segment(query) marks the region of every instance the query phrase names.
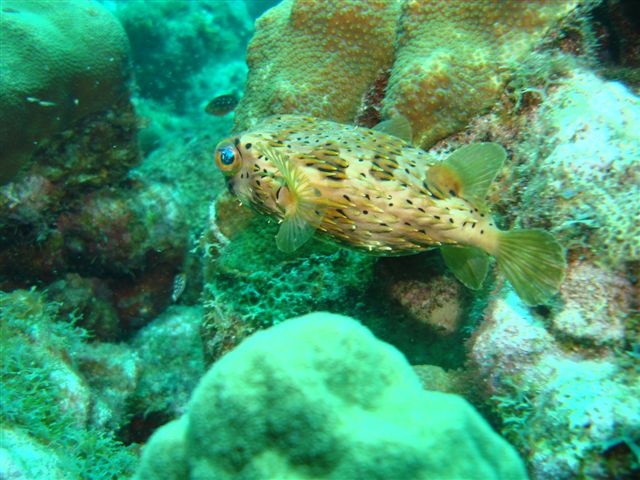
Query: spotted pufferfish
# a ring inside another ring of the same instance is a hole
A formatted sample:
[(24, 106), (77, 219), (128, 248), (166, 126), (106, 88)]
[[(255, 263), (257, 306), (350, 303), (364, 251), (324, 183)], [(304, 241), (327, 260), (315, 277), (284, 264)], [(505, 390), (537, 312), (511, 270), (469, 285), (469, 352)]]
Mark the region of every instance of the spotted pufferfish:
[(528, 305), (544, 304), (557, 291), (563, 279), (566, 266), (564, 250), (549, 232), (537, 229), (503, 231), (496, 226), (485, 203), (485, 197), (492, 182), (506, 159), (506, 151), (496, 143), (474, 143), (458, 149), (442, 162), (434, 162), (426, 152), (411, 145), (409, 123), (403, 116), (388, 120), (371, 129), (341, 124), (299, 115), (279, 115), (266, 118), (250, 130), (221, 141), (215, 149), (215, 162), (226, 177), (228, 188), (242, 203), (281, 221), (275, 240), (277, 247), (286, 252), (293, 252), (317, 233), (343, 246), (381, 256), (408, 255), (439, 247), (447, 266), (462, 283), (472, 289), (480, 288), (487, 274), (492, 256), (519, 296)]

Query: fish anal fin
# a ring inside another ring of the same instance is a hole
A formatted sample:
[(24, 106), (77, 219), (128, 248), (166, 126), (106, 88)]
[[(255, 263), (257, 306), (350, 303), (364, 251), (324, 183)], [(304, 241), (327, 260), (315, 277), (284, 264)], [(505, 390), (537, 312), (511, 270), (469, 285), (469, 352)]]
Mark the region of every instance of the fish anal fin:
[(446, 245), (441, 247), (441, 253), (447, 266), (458, 280), (468, 288), (475, 290), (480, 289), (487, 275), (489, 267), (489, 255), (474, 247), (466, 247), (450, 246)]
[(503, 147), (495, 143), (477, 143), (464, 146), (455, 151), (445, 160), (440, 164), (430, 168), (427, 173), (427, 184), (432, 191), (444, 195), (454, 195), (462, 198), (476, 205), (483, 204), (491, 184), (502, 167), (506, 158), (506, 152)]
[(401, 139), (410, 144), (412, 140), (412, 128), (408, 119), (402, 115), (398, 115), (386, 120), (382, 121), (372, 128), (372, 129)]

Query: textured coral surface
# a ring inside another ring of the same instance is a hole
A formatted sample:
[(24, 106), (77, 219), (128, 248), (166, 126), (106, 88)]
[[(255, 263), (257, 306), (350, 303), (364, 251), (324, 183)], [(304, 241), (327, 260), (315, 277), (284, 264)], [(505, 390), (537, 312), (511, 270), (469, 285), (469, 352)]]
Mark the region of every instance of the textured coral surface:
[[(237, 111), (236, 129), (245, 129), (260, 118), (273, 113), (302, 113), (344, 122), (365, 118), (370, 122), (374, 117), (360, 114), (373, 106), (384, 118), (402, 114), (411, 120), (415, 144), (425, 147), (462, 127), (475, 115), (495, 102), (517, 60), (534, 47), (554, 24), (571, 10), (576, 2), (568, 1), (500, 2), (474, 1), (470, 2), (401, 0), (364, 2), (350, 0), (326, 2), (307, 0), (288, 0), (269, 11), (257, 21), (256, 34), (250, 44), (247, 56), (250, 72), (245, 96)], [(387, 76), (386, 96), (370, 95)]]
[[(232, 479), (244, 476), (254, 478), (349, 479), (353, 478), (478, 479), (491, 478), (509, 480), (526, 478), (523, 464), (509, 445), (492, 431), (482, 418), (460, 396), (423, 391), (418, 379), (400, 352), (376, 338), (356, 320), (335, 314), (315, 313), (287, 321), (253, 335), (212, 367), (195, 389), (185, 419), (175, 421), (154, 434), (146, 449), (136, 478), (140, 480), (178, 480), (183, 478)], [(453, 451), (457, 460), (450, 461)]]

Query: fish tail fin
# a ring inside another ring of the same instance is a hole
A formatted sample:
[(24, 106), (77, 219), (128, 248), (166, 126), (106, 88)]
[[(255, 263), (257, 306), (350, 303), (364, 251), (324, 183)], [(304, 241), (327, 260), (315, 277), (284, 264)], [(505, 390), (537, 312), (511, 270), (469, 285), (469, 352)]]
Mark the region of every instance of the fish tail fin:
[(530, 306), (543, 304), (549, 300), (558, 290), (564, 278), (566, 267), (566, 262), (564, 249), (550, 233), (542, 230), (533, 229), (531, 230), (516, 230), (499, 232), (496, 247), (494, 254), (500, 269), (505, 275), (521, 299)]

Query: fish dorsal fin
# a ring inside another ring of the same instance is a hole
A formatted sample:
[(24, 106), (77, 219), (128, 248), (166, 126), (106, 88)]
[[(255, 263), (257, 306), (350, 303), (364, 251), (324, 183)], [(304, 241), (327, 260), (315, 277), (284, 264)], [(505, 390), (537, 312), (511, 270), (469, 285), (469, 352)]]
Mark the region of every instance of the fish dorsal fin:
[(442, 198), (449, 196), (457, 196), (477, 205), (483, 204), (489, 188), (506, 159), (506, 152), (503, 147), (495, 143), (477, 143), (461, 147), (455, 151), (443, 162), (430, 168), (427, 173), (427, 185), (432, 192)]
[(410, 144), (412, 140), (412, 128), (408, 119), (404, 115), (399, 115), (381, 122), (374, 126), (373, 130), (385, 133), (399, 138)]
[(282, 176), (284, 183), (279, 192), (275, 202), (284, 209), (284, 216), (276, 237), (276, 244), (279, 249), (287, 253), (295, 251), (311, 238), (322, 221), (322, 211), (320, 205), (318, 205), (319, 193), (311, 184), (306, 177), (296, 165), (273, 148), (268, 146), (261, 149), (262, 153), (273, 163)]

